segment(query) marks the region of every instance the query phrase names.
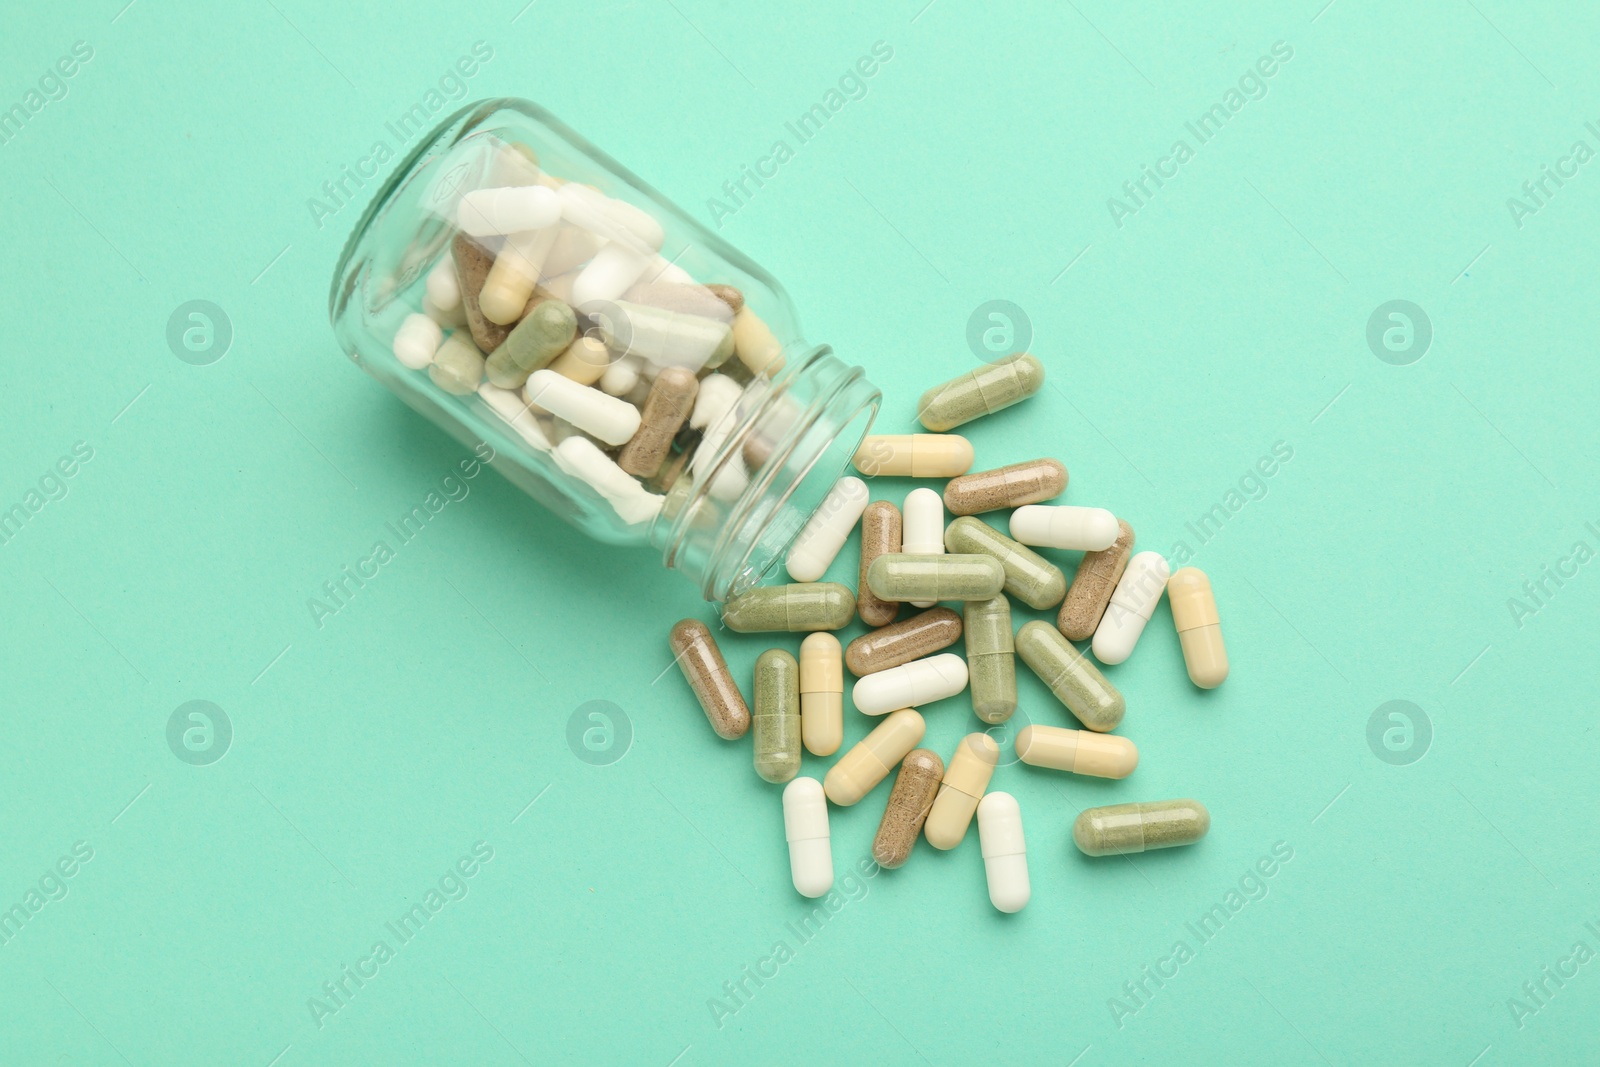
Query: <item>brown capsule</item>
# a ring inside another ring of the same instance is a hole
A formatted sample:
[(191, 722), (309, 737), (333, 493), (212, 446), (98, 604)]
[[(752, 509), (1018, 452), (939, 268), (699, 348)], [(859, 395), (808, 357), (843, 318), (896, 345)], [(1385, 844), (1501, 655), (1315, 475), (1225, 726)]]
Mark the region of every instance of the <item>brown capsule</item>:
[(950, 608), (936, 607), (894, 624), (863, 635), (850, 642), (845, 653), (846, 663), (851, 672), (859, 677), (896, 667), (933, 654), (954, 644), (962, 635), (962, 617)]
[(990, 470), (972, 473), (952, 479), (947, 483), (943, 496), (945, 507), (951, 513), (959, 516), (974, 515), (1004, 508), (1012, 508), (1048, 500), (1063, 492), (1068, 482), (1068, 470), (1056, 459), (1043, 458)]
[(744, 307), (744, 296), (739, 289), (731, 285), (718, 283), (705, 286), (706, 289), (729, 306), (735, 314)]
[(742, 737), (747, 731), (751, 722), (750, 712), (709, 629), (699, 620), (688, 618), (677, 623), (670, 632), (669, 643), (676, 661), (697, 697), (712, 727), (719, 737), (730, 740)]
[(902, 549), (902, 515), (896, 504), (886, 501), (877, 501), (868, 505), (862, 516), (857, 608), (861, 620), (870, 627), (883, 627), (895, 621), (900, 609), (900, 602), (885, 601), (875, 596), (867, 586), (867, 573), (873, 560), (883, 553), (899, 553)]
[(1092, 637), (1130, 557), (1135, 533), (1127, 522), (1119, 519), (1119, 533), (1117, 539), (1108, 549), (1084, 553), (1059, 612), (1057, 627), (1064, 636), (1071, 640), (1087, 640)]
[[(473, 238), (463, 233), (458, 233), (451, 244), (460, 284), (463, 306), (468, 326), (479, 349), (487, 355), (499, 347), (516, 323), (502, 325), (492, 322), (485, 317), (479, 305), (479, 296), (494, 261), (494, 255)], [(542, 299), (533, 293), (524, 310), (523, 315)]]
[(698, 391), (698, 382), (693, 372), (681, 367), (667, 367), (659, 372), (643, 404), (639, 429), (624, 446), (616, 462), (627, 473), (644, 477), (653, 476), (662, 466), (675, 436), (690, 414)]
[(653, 281), (637, 284), (626, 293), (625, 300), (629, 302), (712, 319), (725, 323), (731, 323), (734, 311), (725, 300), (705, 286), (689, 283)]
[(903, 865), (911, 853), (940, 787), (945, 771), (944, 763), (936, 752), (918, 747), (905, 756), (890, 795), (872, 847), (873, 858), (880, 867), (894, 869)]

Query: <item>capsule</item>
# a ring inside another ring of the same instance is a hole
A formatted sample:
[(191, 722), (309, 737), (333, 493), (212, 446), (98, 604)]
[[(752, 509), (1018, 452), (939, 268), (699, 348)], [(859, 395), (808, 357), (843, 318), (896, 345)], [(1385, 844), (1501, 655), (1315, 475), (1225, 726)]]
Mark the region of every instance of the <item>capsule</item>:
[(900, 602), (884, 601), (872, 594), (867, 583), (867, 576), (871, 563), (879, 556), (886, 553), (898, 553), (902, 551), (902, 518), (900, 510), (889, 501), (877, 501), (868, 505), (862, 514), (860, 558), (857, 600), (857, 612), (862, 621), (870, 627), (882, 627), (894, 622), (900, 610)]
[(966, 602), (963, 606), (963, 627), (973, 710), (979, 719), (990, 724), (1003, 723), (1011, 717), (1017, 706), (1014, 643), (1009, 600), (1002, 594), (988, 600)]
[(990, 555), (1000, 563), (1005, 574), (1004, 591), (1034, 609), (1047, 609), (1060, 603), (1066, 592), (1067, 584), (1064, 573), (1032, 550), (1018, 543), (974, 517), (961, 517), (952, 522), (945, 532), (945, 545), (948, 553), (980, 553)]
[(481, 188), (464, 193), (458, 202), (457, 225), (462, 232), (478, 237), (507, 235), (551, 226), (560, 220), (561, 210), (559, 199), (554, 191), (537, 185), (494, 188)]
[(410, 370), (422, 370), (430, 364), (443, 340), (443, 330), (434, 320), (425, 315), (413, 313), (406, 316), (393, 340), (393, 351), (397, 359)]
[(633, 437), (641, 423), (641, 412), (631, 404), (575, 382), (546, 368), (535, 371), (527, 379), (523, 395), (529, 404), (543, 409), (608, 445), (620, 446)]
[[(943, 540), (945, 518), (942, 497), (930, 488), (919, 488), (909, 492), (904, 502), (902, 553), (918, 555), (941, 555), (945, 552)], [(934, 600), (917, 599), (910, 602), (914, 607), (927, 608), (935, 604)]]
[(1015, 353), (932, 388), (923, 394), (918, 405), (919, 420), (926, 429), (943, 432), (980, 417), (997, 412), (1035, 394), (1041, 389), (1045, 379), (1044, 367), (1037, 358), (1027, 353)]
[(786, 568), (790, 577), (797, 582), (814, 582), (821, 578), (838, 554), (866, 507), (870, 497), (865, 483), (857, 478), (848, 476), (838, 480), (796, 538), (786, 556)]
[(765, 372), (775, 378), (784, 365), (782, 346), (766, 323), (747, 306), (743, 306), (734, 316), (732, 330), (736, 355), (752, 374), (759, 375)]
[(792, 655), (781, 649), (769, 649), (759, 656), (755, 665), (753, 730), (754, 766), (759, 776), (769, 782), (783, 784), (796, 776), (801, 760), (799, 687), (799, 667)]
[(974, 814), (991, 778), (999, 756), (998, 744), (985, 733), (976, 732), (964, 736), (946, 770), (938, 793), (924, 825), (924, 835), (933, 847), (943, 850), (953, 849), (962, 841)]
[(906, 708), (891, 713), (873, 730), (834, 764), (825, 777), (824, 788), (828, 799), (838, 806), (849, 806), (858, 802), (889, 774), (892, 768), (920, 743), (925, 731), (925, 721), (915, 709)]
[(1016, 633), (1015, 644), (1017, 653), (1063, 704), (1089, 729), (1098, 732), (1107, 732), (1116, 728), (1125, 713), (1125, 702), (1121, 693), (1107, 681), (1095, 665), (1049, 624), (1036, 620), (1026, 624)]
[(1089, 640), (1097, 627), (1112, 594), (1127, 565), (1135, 534), (1127, 522), (1119, 520), (1119, 533), (1114, 543), (1108, 549), (1084, 553), (1060, 610), (1057, 625), (1064, 636), (1074, 641)]
[(907, 619), (857, 637), (845, 649), (845, 661), (851, 672), (858, 676), (869, 675), (926, 657), (952, 645), (961, 638), (963, 629), (961, 616), (951, 609), (939, 607), (918, 614)]
[(445, 339), (434, 355), (428, 371), (431, 380), (441, 389), (454, 395), (464, 396), (475, 392), (483, 378), (485, 359), (469, 334), (458, 330)]
[(834, 878), (827, 806), (823, 786), (815, 778), (799, 777), (789, 783), (782, 794), (785, 830), (789, 853), (793, 886), (800, 894), (809, 898), (821, 897), (832, 888)]
[(1004, 792), (993, 792), (985, 795), (978, 805), (977, 814), (981, 850), (985, 866), (987, 886), (991, 902), (998, 911), (1010, 914), (1021, 910), (1032, 896), (1026, 856), (1026, 847), (1019, 804), (1011, 794)]
[(986, 471), (972, 473), (953, 479), (946, 484), (943, 496), (944, 507), (954, 515), (973, 515), (1000, 509), (1030, 505), (1053, 498), (1063, 492), (1068, 482), (1068, 470), (1056, 459), (1042, 458)]
[(800, 681), (799, 685), (802, 737), (806, 750), (817, 756), (828, 756), (836, 752), (842, 742), (843, 677), (841, 647), (839, 641), (829, 632), (812, 633), (800, 643)]
[(670, 631), (669, 644), (677, 664), (690, 685), (716, 734), (723, 739), (732, 740), (744, 736), (750, 725), (749, 710), (710, 630), (698, 620), (690, 618), (679, 621)]
[(491, 383), (504, 388), (521, 388), (530, 374), (545, 367), (563, 353), (576, 337), (576, 317), (571, 307), (561, 300), (548, 299), (540, 302), (518, 321), (488, 359), (486, 370)]
[(974, 458), (973, 447), (967, 439), (958, 435), (936, 434), (916, 434), (912, 435), (868, 435), (857, 450), (853, 462), (858, 471), (867, 476), (894, 476), (920, 478), (949, 478), (964, 474), (970, 469)]
[(1111, 547), (1121, 531), (1116, 516), (1107, 509), (1059, 505), (1028, 505), (1019, 508), (1011, 515), (1009, 525), (1012, 538), (1025, 545), (1069, 550), (1098, 551)]
[(618, 465), (628, 473), (647, 478), (656, 475), (668, 453), (673, 439), (689, 415), (698, 389), (698, 382), (693, 373), (679, 367), (668, 367), (658, 374), (641, 411), (641, 421), (639, 429), (623, 448), (617, 459)]
[(603, 342), (597, 338), (580, 335), (558, 356), (548, 365), (548, 369), (583, 385), (593, 385), (599, 381), (614, 359)]
[(848, 624), (855, 611), (855, 596), (848, 587), (837, 583), (804, 583), (794, 585), (757, 587), (730, 599), (724, 604), (723, 621), (731, 629), (740, 633), (781, 631), (804, 632), (841, 629)]
[(1093, 635), (1092, 651), (1103, 664), (1114, 665), (1123, 662), (1129, 657), (1165, 590), (1170, 569), (1164, 557), (1153, 551), (1145, 551), (1132, 556)]
[(1016, 754), (1023, 763), (1083, 775), (1112, 779), (1126, 778), (1137, 766), (1139, 754), (1133, 742), (1122, 736), (1031, 723), (1018, 733), (1015, 743)]
[(483, 353), (490, 353), (501, 344), (510, 330), (509, 326), (490, 321), (483, 312), (479, 299), (495, 257), (468, 234), (457, 233), (452, 242), (452, 256), (455, 263), (462, 297), (462, 310), (473, 341)]
[(1150, 803), (1132, 803), (1084, 810), (1073, 823), (1073, 836), (1078, 848), (1088, 856), (1097, 856), (1138, 853), (1154, 849), (1191, 844), (1206, 835), (1210, 825), (1210, 817), (1206, 807), (1191, 798)]
[(1215, 600), (1208, 577), (1197, 568), (1185, 567), (1173, 574), (1167, 584), (1169, 600), (1189, 676), (1194, 685), (1206, 689), (1215, 688), (1225, 680), (1229, 671), (1229, 663), (1223, 639)]
[(733, 337), (728, 323), (697, 315), (680, 313), (619, 300), (591, 301), (585, 309), (597, 323), (601, 335), (611, 350), (619, 354), (639, 358), (656, 367), (676, 366), (698, 374), (702, 369), (719, 367), (733, 352)]
[(882, 715), (897, 709), (924, 706), (960, 693), (965, 689), (968, 681), (968, 666), (961, 656), (951, 653), (943, 653), (869, 675), (858, 680), (853, 687), (852, 700), (859, 712), (873, 716)]
[(929, 601), (987, 599), (999, 593), (1005, 585), (1005, 571), (998, 560), (986, 554), (934, 555), (898, 554), (882, 554), (869, 567), (868, 586), (873, 593), (884, 600), (919, 602), (924, 599)]
[(894, 869), (904, 865), (912, 851), (939, 789), (945, 768), (942, 759), (930, 749), (917, 748), (905, 756), (897, 776), (872, 846), (872, 858), (881, 868)]

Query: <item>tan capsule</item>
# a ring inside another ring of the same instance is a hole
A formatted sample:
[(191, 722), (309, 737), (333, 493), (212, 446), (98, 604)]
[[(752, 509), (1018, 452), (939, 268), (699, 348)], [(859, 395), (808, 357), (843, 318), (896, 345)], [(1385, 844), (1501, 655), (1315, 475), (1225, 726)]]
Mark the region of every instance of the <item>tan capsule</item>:
[(889, 501), (877, 501), (868, 505), (862, 516), (859, 578), (858, 583), (857, 608), (860, 619), (869, 627), (881, 627), (893, 622), (899, 613), (900, 603), (881, 600), (873, 594), (867, 584), (867, 574), (873, 560), (883, 553), (897, 553), (901, 551), (902, 539), (902, 517), (898, 508)]
[(1018, 734), (1015, 743), (1018, 758), (1025, 764), (1102, 778), (1119, 779), (1127, 777), (1137, 766), (1139, 754), (1133, 742), (1123, 736), (1034, 724), (1023, 728)]
[(869, 792), (921, 741), (925, 731), (925, 721), (917, 711), (908, 708), (895, 711), (884, 717), (881, 723), (834, 764), (824, 779), (824, 789), (829, 800), (840, 806), (849, 806), (858, 802)]
[(683, 619), (673, 627), (669, 636), (669, 643), (677, 663), (700, 703), (712, 727), (719, 737), (730, 740), (742, 737), (750, 727), (750, 712), (710, 630), (697, 619)]
[(894, 476), (920, 478), (949, 478), (964, 474), (970, 469), (974, 458), (973, 446), (966, 438), (952, 434), (912, 434), (908, 435), (869, 435), (863, 439), (852, 461), (859, 472), (868, 476)]
[(942, 850), (954, 849), (962, 841), (991, 778), (999, 756), (998, 744), (985, 733), (970, 733), (962, 739), (943, 777), (939, 791), (925, 823), (924, 834), (931, 845)]
[(725, 323), (731, 323), (735, 310), (710, 288), (695, 283), (652, 281), (635, 284), (625, 295), (624, 299), (628, 302), (711, 319)]
[(548, 365), (549, 369), (571, 380), (584, 385), (594, 385), (614, 360), (603, 341), (597, 338), (580, 335), (554, 360)]
[(1130, 559), (1135, 532), (1126, 521), (1119, 520), (1119, 535), (1109, 548), (1096, 552), (1086, 552), (1082, 558), (1058, 614), (1057, 627), (1064, 636), (1075, 641), (1090, 640)]
[(651, 477), (660, 469), (675, 436), (690, 414), (698, 388), (698, 382), (692, 371), (679, 367), (667, 367), (659, 372), (642, 408), (639, 428), (623, 448), (616, 462), (627, 473), (644, 477)]
[(843, 739), (843, 669), (840, 643), (830, 632), (816, 632), (805, 638), (800, 645), (800, 694), (802, 739), (806, 749), (815, 756), (828, 756), (837, 751)]
[(945, 770), (943, 760), (930, 749), (917, 748), (905, 756), (893, 787), (872, 846), (872, 858), (881, 868), (894, 869), (903, 865), (911, 854), (939, 788)]
[(967, 474), (948, 481), (943, 496), (945, 507), (952, 514), (961, 516), (974, 515), (1004, 508), (1013, 508), (1048, 500), (1062, 493), (1068, 484), (1068, 470), (1056, 459), (1042, 458), (990, 470)]
[(783, 367), (782, 346), (765, 322), (746, 306), (741, 308), (733, 318), (732, 333), (735, 353), (739, 360), (753, 373), (759, 375), (764, 372), (770, 377), (775, 377)]
[(742, 292), (737, 288), (731, 285), (719, 283), (706, 285), (705, 288), (729, 306), (735, 314), (743, 309), (745, 301)]
[(864, 676), (927, 657), (954, 644), (962, 635), (963, 627), (961, 615), (949, 608), (937, 607), (855, 638), (845, 650), (846, 663), (852, 673), (858, 676)]
[(1196, 567), (1185, 567), (1172, 574), (1167, 584), (1169, 602), (1190, 679), (1199, 688), (1210, 689), (1220, 685), (1228, 676), (1229, 662), (1221, 631), (1217, 607), (1208, 577)]
[(468, 327), (477, 346), (485, 354), (491, 353), (504, 341), (511, 327), (492, 322), (484, 316), (479, 303), (479, 297), (494, 260), (493, 253), (484, 248), (474, 237), (458, 232), (452, 243), (452, 253), (459, 279), (463, 307)]

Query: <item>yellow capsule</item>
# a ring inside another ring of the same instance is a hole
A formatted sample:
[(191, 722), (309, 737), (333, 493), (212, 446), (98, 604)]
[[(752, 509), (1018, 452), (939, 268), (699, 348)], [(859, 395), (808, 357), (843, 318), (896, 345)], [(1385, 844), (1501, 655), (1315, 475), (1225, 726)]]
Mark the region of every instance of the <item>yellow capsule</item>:
[(974, 732), (963, 738), (948, 766), (938, 793), (924, 825), (924, 835), (933, 847), (943, 850), (953, 849), (962, 841), (993, 774), (999, 755), (998, 744), (985, 733)]
[(1137, 766), (1139, 755), (1133, 741), (1118, 735), (1076, 730), (1032, 723), (1018, 733), (1015, 743), (1018, 758), (1024, 763), (1078, 774), (1113, 779), (1126, 778)]
[(868, 476), (893, 476), (921, 478), (949, 478), (964, 474), (971, 468), (974, 458), (973, 446), (966, 438), (951, 434), (913, 434), (909, 435), (870, 435), (864, 438), (853, 460), (858, 471)]
[(825, 794), (835, 805), (848, 806), (857, 803), (889, 774), (892, 769), (921, 741), (925, 731), (925, 721), (917, 711), (908, 708), (892, 712), (828, 771), (824, 781)]
[(1196, 567), (1183, 567), (1173, 574), (1167, 582), (1169, 602), (1189, 676), (1196, 686), (1206, 689), (1215, 688), (1225, 680), (1229, 671), (1229, 663), (1221, 631), (1217, 607), (1208, 577)]
[(842, 724), (843, 674), (841, 644), (831, 633), (816, 632), (803, 639), (800, 648), (800, 694), (802, 738), (805, 748), (815, 756), (828, 756), (836, 752), (842, 742), (843, 732)]

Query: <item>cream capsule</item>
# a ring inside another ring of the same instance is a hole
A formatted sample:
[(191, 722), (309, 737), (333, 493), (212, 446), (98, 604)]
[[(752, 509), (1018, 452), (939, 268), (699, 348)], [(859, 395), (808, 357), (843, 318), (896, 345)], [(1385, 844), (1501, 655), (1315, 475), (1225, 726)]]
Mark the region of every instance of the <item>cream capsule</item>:
[(968, 516), (955, 519), (945, 531), (945, 546), (948, 553), (981, 553), (993, 556), (1001, 565), (1005, 574), (1004, 591), (1032, 608), (1043, 610), (1059, 604), (1067, 591), (1067, 581), (1062, 571), (1030, 549), (1007, 537), (977, 518)]
[(1167, 584), (1169, 600), (1189, 676), (1196, 686), (1206, 689), (1215, 688), (1225, 680), (1229, 671), (1229, 663), (1223, 639), (1215, 600), (1208, 577), (1197, 568), (1185, 567), (1173, 574)]
[(1018, 733), (1015, 743), (1016, 754), (1023, 763), (1083, 775), (1113, 779), (1124, 779), (1137, 767), (1139, 753), (1133, 742), (1122, 736), (1031, 723)]
[(1032, 894), (1026, 856), (1026, 847), (1019, 804), (1011, 794), (1004, 792), (993, 792), (985, 795), (978, 805), (977, 814), (981, 850), (984, 861), (989, 895), (994, 908), (1004, 913), (1016, 913), (1027, 904)]
[(1011, 717), (1017, 706), (1014, 643), (1009, 602), (1003, 594), (984, 601), (968, 601), (963, 606), (963, 627), (973, 710), (979, 719), (990, 724), (1003, 723)]
[(868, 504), (870, 496), (865, 483), (858, 478), (848, 476), (838, 480), (796, 538), (786, 556), (786, 570), (795, 582), (814, 582), (821, 578), (838, 554)]
[(992, 414), (1037, 393), (1045, 382), (1045, 369), (1037, 358), (1027, 353), (1015, 353), (934, 387), (923, 394), (918, 405), (919, 420), (926, 429), (938, 431), (947, 430), (988, 414)]
[(793, 885), (800, 894), (809, 898), (821, 897), (831, 889), (834, 879), (827, 806), (823, 786), (815, 778), (799, 777), (788, 783), (783, 794), (783, 809)]
[(925, 729), (925, 723), (921, 715), (913, 709), (906, 708), (891, 713), (873, 730), (835, 763), (824, 778), (824, 789), (829, 800), (840, 806), (849, 806), (858, 802), (889, 774), (890, 770), (921, 742)]
[(945, 768), (942, 759), (930, 749), (917, 748), (905, 756), (893, 787), (872, 846), (872, 858), (881, 868), (897, 869), (909, 858), (939, 789)]
[(1164, 557), (1153, 551), (1144, 551), (1133, 556), (1117, 585), (1093, 636), (1092, 651), (1101, 662), (1110, 665), (1122, 663), (1129, 657), (1165, 590), (1170, 569)]
[(1021, 627), (1015, 637), (1016, 650), (1023, 660), (1056, 696), (1086, 727), (1097, 732), (1110, 732), (1121, 722), (1125, 711), (1125, 701), (1122, 695), (1089, 660), (1049, 624), (1035, 619)]
[(792, 585), (756, 587), (725, 602), (722, 621), (731, 629), (740, 633), (781, 631), (804, 632), (841, 629), (849, 623), (855, 612), (855, 598), (850, 589), (838, 583), (805, 583)]
[(867, 506), (862, 514), (857, 600), (858, 615), (865, 624), (871, 627), (882, 627), (894, 622), (900, 608), (900, 602), (884, 601), (872, 594), (867, 583), (867, 575), (872, 562), (881, 554), (902, 552), (902, 514), (892, 502), (876, 501)]
[(869, 675), (927, 657), (953, 644), (962, 637), (963, 627), (961, 616), (947, 608), (937, 607), (856, 638), (845, 649), (846, 666), (857, 676)]
[(853, 460), (858, 471), (867, 476), (894, 476), (920, 478), (949, 478), (964, 474), (970, 469), (974, 458), (973, 447), (967, 439), (958, 435), (936, 434), (916, 434), (912, 435), (870, 435), (864, 438)]
[(669, 641), (675, 660), (694, 692), (712, 727), (719, 737), (730, 740), (742, 737), (750, 726), (750, 714), (736, 683), (709, 629), (697, 619), (683, 619), (671, 629)]
[(814, 755), (828, 756), (836, 752), (842, 742), (843, 668), (840, 642), (831, 633), (820, 632), (811, 634), (800, 643), (800, 682), (799, 686), (802, 738), (806, 749)]
[(1119, 533), (1113, 544), (1105, 550), (1084, 553), (1058, 614), (1057, 626), (1064, 636), (1073, 641), (1089, 640), (1097, 627), (1107, 604), (1126, 566), (1135, 536), (1130, 524), (1119, 520)]
[(768, 649), (757, 658), (754, 674), (754, 713), (752, 719), (754, 766), (759, 776), (768, 782), (783, 783), (795, 778), (801, 763), (800, 738), (800, 713), (798, 687), (799, 668), (793, 656), (781, 649)]
[(956, 515), (974, 515), (1000, 509), (1031, 505), (1058, 496), (1066, 487), (1069, 475), (1065, 466), (1055, 459), (1042, 458), (986, 471), (970, 473), (953, 479), (946, 484), (942, 500), (949, 512)]
[(985, 733), (970, 733), (962, 739), (947, 768), (938, 793), (924, 825), (924, 835), (933, 847), (943, 850), (952, 849), (960, 844), (991, 778), (999, 756), (998, 744)]
[(961, 656), (951, 653), (943, 653), (859, 678), (853, 687), (852, 700), (859, 712), (873, 717), (898, 709), (924, 706), (960, 693), (965, 689), (968, 681), (968, 665)]
[[(909, 492), (904, 501), (902, 547), (897, 551), (917, 555), (937, 555), (945, 552), (943, 540), (945, 520), (942, 497), (930, 488), (919, 488)], [(913, 607), (928, 608), (936, 602), (931, 599), (918, 599), (911, 601)], [(865, 586), (865, 577), (861, 580)]]
[(1006, 582), (1006, 573), (1000, 562), (988, 554), (915, 555), (904, 553), (880, 555), (868, 569), (868, 586), (875, 595), (884, 600), (919, 602), (924, 599), (931, 601), (988, 599), (1000, 593)]
[(1026, 505), (1017, 509), (1010, 517), (1009, 524), (1012, 538), (1025, 545), (1067, 550), (1101, 551), (1111, 547), (1119, 535), (1118, 520), (1112, 512), (1103, 508), (1057, 505)]
[(1088, 856), (1097, 856), (1140, 853), (1154, 849), (1191, 844), (1206, 835), (1210, 825), (1209, 812), (1196, 800), (1180, 799), (1150, 803), (1132, 803), (1084, 810), (1073, 823), (1073, 836), (1078, 848)]

